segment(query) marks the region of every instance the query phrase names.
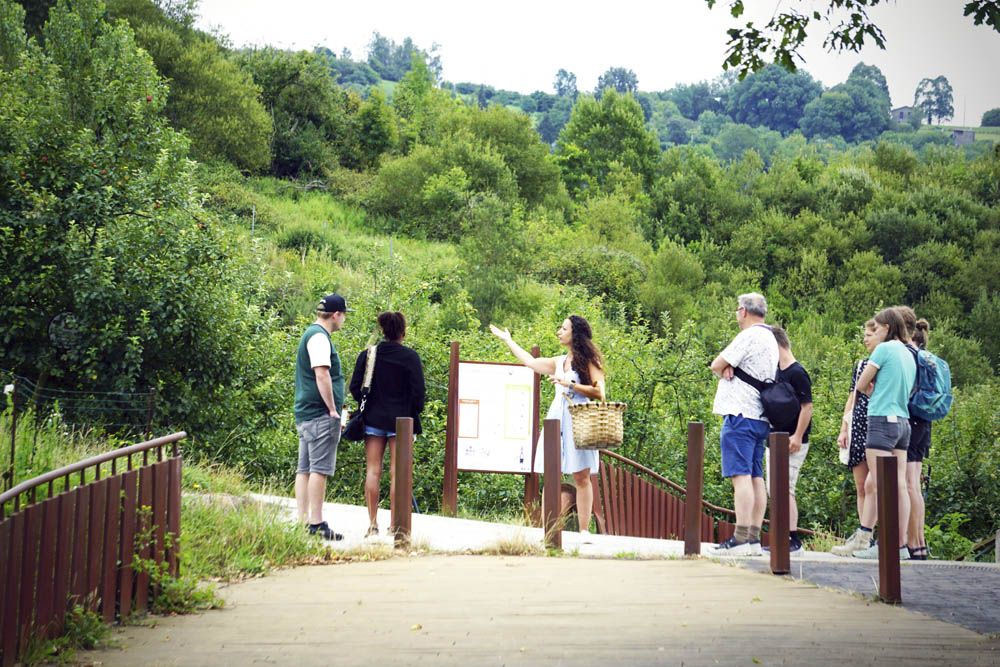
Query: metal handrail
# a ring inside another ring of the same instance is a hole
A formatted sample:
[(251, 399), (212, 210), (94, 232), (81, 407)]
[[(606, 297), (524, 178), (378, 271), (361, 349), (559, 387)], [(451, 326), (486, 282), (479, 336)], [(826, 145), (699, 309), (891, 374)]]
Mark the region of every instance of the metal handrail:
[(47, 483), (51, 485), (60, 478), (65, 478), (68, 488), (70, 475), (77, 472), (81, 472), (81, 484), (83, 479), (83, 474), (86, 469), (97, 466), (108, 461), (113, 461), (128, 456), (131, 470), (131, 455), (144, 452), (158, 448), (162, 453), (162, 447), (173, 444), (172, 455), (178, 456), (178, 442), (187, 437), (187, 432), (181, 431), (109, 452), (103, 453), (61, 468), (48, 472), (19, 484), (0, 495), (0, 519), (4, 518), (5, 514), (4, 508), (6, 503), (13, 500), (15, 505), (14, 512), (19, 511), (19, 496), (26, 492), (32, 492), (32, 502), (34, 502), (34, 490)]

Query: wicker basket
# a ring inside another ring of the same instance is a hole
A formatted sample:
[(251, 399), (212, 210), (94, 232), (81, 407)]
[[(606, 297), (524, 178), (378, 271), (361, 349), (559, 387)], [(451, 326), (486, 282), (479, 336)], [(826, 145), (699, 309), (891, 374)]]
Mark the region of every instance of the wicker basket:
[(575, 447), (579, 449), (608, 449), (615, 448), (621, 445), (623, 441), (623, 413), (627, 407), (626, 403), (605, 401), (590, 401), (567, 406), (572, 420), (572, 428)]

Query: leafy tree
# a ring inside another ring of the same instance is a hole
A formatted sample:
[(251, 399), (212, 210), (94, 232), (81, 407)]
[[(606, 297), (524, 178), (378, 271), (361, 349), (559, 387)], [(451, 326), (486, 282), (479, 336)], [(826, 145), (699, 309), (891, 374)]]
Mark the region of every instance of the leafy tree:
[(328, 48), (317, 46), (314, 50), (326, 63), (339, 86), (346, 88), (350, 87), (359, 91), (367, 91), (370, 87), (379, 84), (380, 76), (371, 67), (367, 62), (356, 62), (350, 59), (350, 52), (348, 51), (339, 58)]
[(1000, 108), (994, 108), (984, 112), (981, 122), (981, 126), (988, 127), (1000, 127)]
[(942, 75), (933, 79), (925, 78), (919, 83), (914, 96), (914, 106), (921, 108), (925, 113), (929, 125), (937, 118), (938, 123), (954, 116), (952, 88), (946, 77)]
[(554, 88), (558, 97), (571, 97), (574, 103), (578, 95), (577, 83), (577, 79), (575, 74), (561, 68), (557, 73), (554, 84)]
[(262, 101), (273, 119), (274, 131), (271, 142), (271, 174), (282, 177), (296, 177), (307, 174), (320, 174), (338, 164), (338, 155), (345, 155), (354, 148), (348, 141), (349, 114), (356, 103), (347, 93), (336, 87), (321, 57), (308, 51), (291, 52), (266, 47), (241, 52), (236, 60), (260, 88)]
[(612, 163), (618, 163), (641, 177), (646, 187), (651, 184), (659, 154), (658, 140), (645, 129), (642, 109), (631, 95), (621, 95), (610, 89), (598, 100), (588, 97), (581, 97), (573, 109), (571, 118), (558, 139), (556, 155), (570, 194), (579, 195), (591, 188), (602, 186), (610, 172)]
[(193, 29), (194, 9), (192, 2), (160, 3), (149, 0), (110, 0), (107, 4), (108, 17), (126, 19), (134, 30), (136, 42), (151, 55), (160, 74), (169, 80), (171, 89), (164, 112), (174, 127), (184, 130), (190, 139), (192, 156), (202, 160), (226, 160), (242, 169), (255, 172), (265, 170), (270, 162), (269, 141), (273, 130), (271, 118), (260, 102), (260, 90), (251, 77), (230, 60), (214, 38)]
[(413, 58), (414, 54), (420, 55), (424, 63), (433, 74), (436, 80), (440, 78), (443, 69), (440, 54), (436, 53), (439, 48), (437, 44), (432, 45), (431, 51), (424, 51), (417, 48), (410, 37), (406, 37), (402, 43), (397, 45), (394, 41), (375, 31), (368, 45), (368, 64), (381, 78), (392, 81), (400, 81), (413, 65)]
[(675, 118), (668, 121), (667, 128), (667, 140), (673, 144), (682, 145), (690, 142), (690, 136), (687, 131), (685, 123), (680, 120)]
[(689, 120), (697, 120), (702, 113), (709, 111), (716, 113), (724, 112), (725, 107), (719, 99), (719, 93), (708, 83), (703, 81), (695, 84), (678, 84), (665, 93), (667, 98), (674, 102), (682, 115)]
[[(812, 21), (828, 23), (835, 26), (826, 36), (822, 45), (829, 50), (837, 52), (847, 51), (860, 52), (868, 38), (880, 48), (885, 49), (886, 39), (880, 28), (868, 17), (867, 8), (880, 4), (881, 0), (829, 0), (826, 9), (812, 9), (815, 3), (799, 0), (785, 6), (784, 11), (776, 11), (764, 28), (757, 28), (751, 21), (743, 28), (732, 28), (727, 31), (729, 38), (727, 55), (723, 65), (723, 69), (736, 68), (741, 78), (766, 66), (766, 57), (773, 55), (772, 61), (794, 72), (797, 60), (803, 60), (798, 52), (806, 38)], [(985, 24), (1000, 32), (1000, 0), (974, 0), (965, 3), (964, 16), (972, 16), (975, 25)], [(738, 19), (744, 12), (744, 0), (728, 0), (731, 15)], [(710, 9), (718, 0), (705, 0)]]
[(822, 93), (821, 85), (805, 72), (790, 72), (778, 65), (769, 65), (760, 71), (748, 76), (734, 86), (729, 95), (727, 112), (737, 122), (753, 126), (764, 125), (785, 134), (797, 130), (806, 105)]
[(724, 162), (731, 162), (741, 159), (746, 152), (751, 150), (755, 151), (760, 155), (764, 154), (763, 144), (760, 135), (748, 125), (732, 123), (724, 126), (717, 136), (712, 140), (712, 147), (719, 159)]
[(550, 145), (555, 144), (560, 132), (570, 119), (574, 104), (574, 98), (569, 96), (560, 96), (551, 107), (542, 117), (538, 125), (537, 130), (543, 141)]
[(636, 74), (630, 69), (627, 70), (622, 67), (611, 67), (603, 74), (599, 76), (595, 92), (595, 97), (599, 99), (606, 88), (613, 88), (618, 94), (631, 93), (636, 93), (638, 90), (638, 82)]
[(372, 88), (368, 98), (358, 111), (356, 121), (358, 149), (356, 154), (358, 158), (356, 166), (348, 162), (346, 166), (364, 169), (376, 166), (380, 156), (394, 149), (398, 140), (395, 115), (392, 109), (386, 102), (385, 97), (379, 88)]
[(851, 75), (846, 83), (838, 85), (807, 104), (800, 124), (803, 134), (808, 137), (821, 136), (842, 136), (848, 143), (874, 139), (888, 127), (889, 117), (889, 99), (872, 79)]
[(891, 106), (890, 95), (886, 79), (881, 70), (876, 65), (867, 65), (863, 62), (859, 62), (852, 70), (848, 77), (848, 82), (852, 79), (862, 79), (870, 81), (878, 87), (883, 93), (886, 99), (886, 103)]
[[(44, 46), (24, 41), (23, 12), (7, 0), (0, 0), (0, 33), (19, 45), (14, 66), (6, 61), (0, 70), (0, 261), (7, 268), (0, 277), (0, 316), (6, 324), (0, 342), (4, 364), (49, 386), (86, 391), (139, 391), (155, 385), (169, 400), (163, 402), (164, 420), (210, 435), (214, 429), (231, 430), (248, 414), (273, 414), (273, 404), (260, 404), (249, 395), (266, 393), (246, 386), (270, 380), (272, 319), (249, 304), (260, 300), (261, 275), (202, 209), (193, 185), (193, 164), (186, 159), (187, 142), (161, 115), (168, 92), (149, 55), (137, 45), (127, 23), (105, 23), (102, 5), (95, 0), (58, 1), (43, 29)], [(73, 319), (72, 335), (57, 345), (48, 336), (49, 323), (60, 313)], [(212, 413), (211, 405), (226, 406)]]

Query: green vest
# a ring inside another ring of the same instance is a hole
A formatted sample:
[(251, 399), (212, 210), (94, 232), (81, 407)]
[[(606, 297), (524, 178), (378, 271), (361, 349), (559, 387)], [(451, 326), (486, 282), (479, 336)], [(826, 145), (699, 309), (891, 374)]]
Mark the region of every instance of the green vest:
[(344, 400), (344, 383), (339, 356), (325, 328), (317, 324), (311, 324), (302, 335), (298, 346), (296, 364), (294, 414), (296, 423), (307, 421), (328, 415), (328, 409), (317, 387), (315, 371), (312, 367), (307, 347), (308, 338), (317, 333), (323, 333), (330, 342), (331, 353), (329, 366), (334, 403), (338, 413), (342, 412)]

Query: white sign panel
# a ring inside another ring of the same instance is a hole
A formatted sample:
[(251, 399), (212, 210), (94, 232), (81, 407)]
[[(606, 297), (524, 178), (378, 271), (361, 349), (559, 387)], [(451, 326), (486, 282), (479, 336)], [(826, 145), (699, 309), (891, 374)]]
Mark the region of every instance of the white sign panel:
[[(531, 434), (534, 378), (534, 372), (529, 368), (519, 365), (458, 362), (458, 439), (457, 466), (459, 470), (466, 470), (523, 473), (530, 472), (532, 439)], [(536, 470), (540, 471), (541, 450), (536, 456)]]

